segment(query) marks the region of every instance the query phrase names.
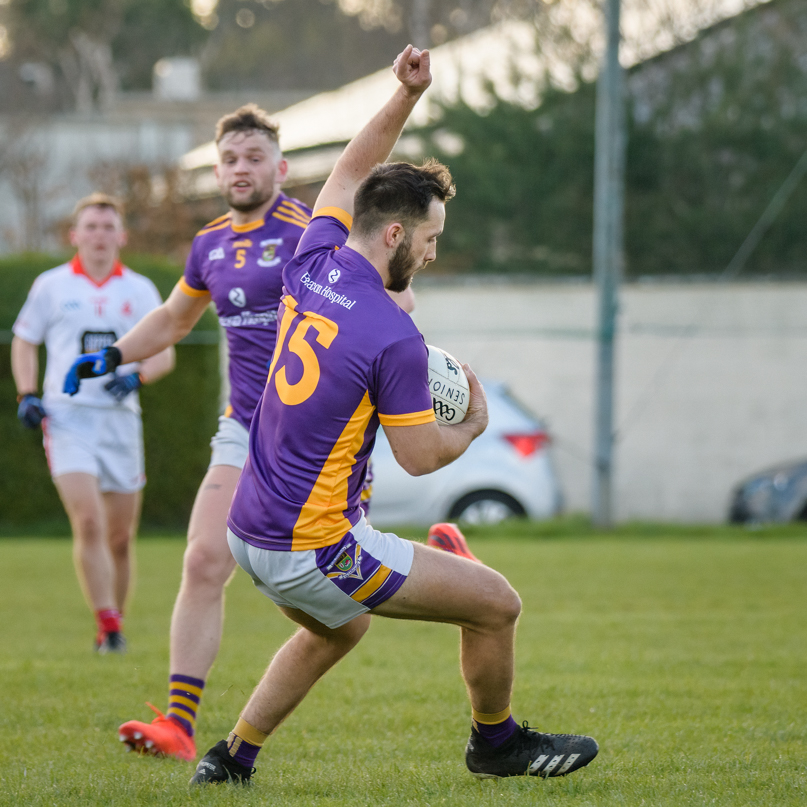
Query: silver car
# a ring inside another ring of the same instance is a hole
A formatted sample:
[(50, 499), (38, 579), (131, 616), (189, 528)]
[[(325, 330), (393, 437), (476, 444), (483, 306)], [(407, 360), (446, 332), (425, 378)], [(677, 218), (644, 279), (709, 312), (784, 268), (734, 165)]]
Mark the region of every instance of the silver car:
[(748, 477), (737, 485), (732, 493), (728, 518), (731, 523), (782, 523), (807, 520), (807, 461), (801, 460), (782, 464)]
[(459, 459), (434, 473), (417, 477), (410, 476), (397, 463), (382, 429), (379, 430), (373, 455), (373, 491), (370, 509), (370, 520), (375, 527), (403, 524), (428, 526), (439, 521), (457, 521), (469, 523), (495, 523), (514, 517), (545, 519), (557, 515), (562, 507), (562, 496), (551, 458), (549, 435), (544, 425), (513, 398), (501, 382), (484, 381), (489, 411), (489, 426)]

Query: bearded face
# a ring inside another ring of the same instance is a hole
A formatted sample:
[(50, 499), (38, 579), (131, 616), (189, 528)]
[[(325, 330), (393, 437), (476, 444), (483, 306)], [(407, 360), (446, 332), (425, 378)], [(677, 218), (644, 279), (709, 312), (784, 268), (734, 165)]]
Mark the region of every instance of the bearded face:
[(215, 174), (220, 191), (231, 209), (240, 213), (249, 214), (265, 205), (272, 200), (285, 176), (285, 163), (276, 145), (263, 133), (256, 131), (232, 131), (223, 136), (218, 144), (219, 160), (215, 167)]
[(393, 292), (402, 292), (408, 288), (414, 276), (426, 263), (419, 265), (412, 249), (412, 238), (411, 234), (405, 234), (402, 240), (389, 260), (388, 269), (389, 281), (386, 288)]
[(272, 198), (274, 191), (274, 185), (267, 187), (253, 187), (248, 197), (244, 198), (242, 190), (231, 187), (227, 188), (223, 195), (229, 207), (242, 213), (249, 213), (259, 208)]

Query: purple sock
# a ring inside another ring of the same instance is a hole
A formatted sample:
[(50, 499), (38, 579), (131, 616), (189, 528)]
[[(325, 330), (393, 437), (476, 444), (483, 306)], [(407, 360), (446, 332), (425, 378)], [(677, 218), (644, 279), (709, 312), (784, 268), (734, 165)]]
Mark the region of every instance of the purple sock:
[(231, 733), (228, 739), (228, 749), (231, 756), (238, 763), (248, 768), (254, 767), (254, 764), (261, 747), (253, 744)]
[(518, 725), (511, 715), (500, 723), (492, 724), (484, 724), (474, 720), (474, 726), (479, 734), (493, 747), (499, 747), (505, 743), (514, 733), (517, 729)]

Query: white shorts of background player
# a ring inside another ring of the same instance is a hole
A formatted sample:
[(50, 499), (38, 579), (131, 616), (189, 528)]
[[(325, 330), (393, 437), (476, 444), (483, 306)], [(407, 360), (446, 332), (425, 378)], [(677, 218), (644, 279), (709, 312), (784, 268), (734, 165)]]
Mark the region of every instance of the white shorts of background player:
[(43, 441), (52, 478), (71, 473), (86, 473), (98, 478), (100, 492), (135, 493), (145, 486), (145, 471), (141, 416), (125, 407), (107, 408), (75, 405), (71, 406), (52, 406), (43, 424), (44, 437)]
[(238, 421), (231, 417), (221, 416), (219, 420), (218, 430), (211, 440), (210, 444), (212, 452), (209, 467), (220, 465), (227, 465), (243, 469), (248, 455), (249, 443), (249, 433)]

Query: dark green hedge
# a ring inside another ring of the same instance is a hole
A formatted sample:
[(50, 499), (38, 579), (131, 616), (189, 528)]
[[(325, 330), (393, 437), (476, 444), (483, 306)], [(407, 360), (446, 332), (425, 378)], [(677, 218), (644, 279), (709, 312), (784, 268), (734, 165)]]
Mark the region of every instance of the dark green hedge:
[[(141, 390), (146, 450), (147, 485), (144, 493), (143, 526), (148, 529), (185, 529), (196, 491), (209, 461), (209, 441), (216, 428), (219, 388), (218, 349), (215, 343), (216, 325), (214, 316), (207, 312), (195, 329), (190, 343), (177, 345), (177, 367), (171, 375)], [(0, 259), (0, 274), (5, 292), (0, 299), (0, 333), (3, 337), (0, 352), (0, 438), (3, 448), (3, 461), (0, 467), (0, 534), (54, 533), (69, 534), (69, 525), (49, 476), (39, 431), (25, 431), (16, 419), (15, 389), (10, 366), (10, 330), (35, 277), (43, 271), (61, 263), (67, 256), (21, 255)], [(181, 268), (158, 257), (128, 254), (123, 258), (127, 265), (152, 279), (163, 297), (167, 296), (181, 274)], [(42, 349), (40, 366), (44, 369), (44, 353)]]

